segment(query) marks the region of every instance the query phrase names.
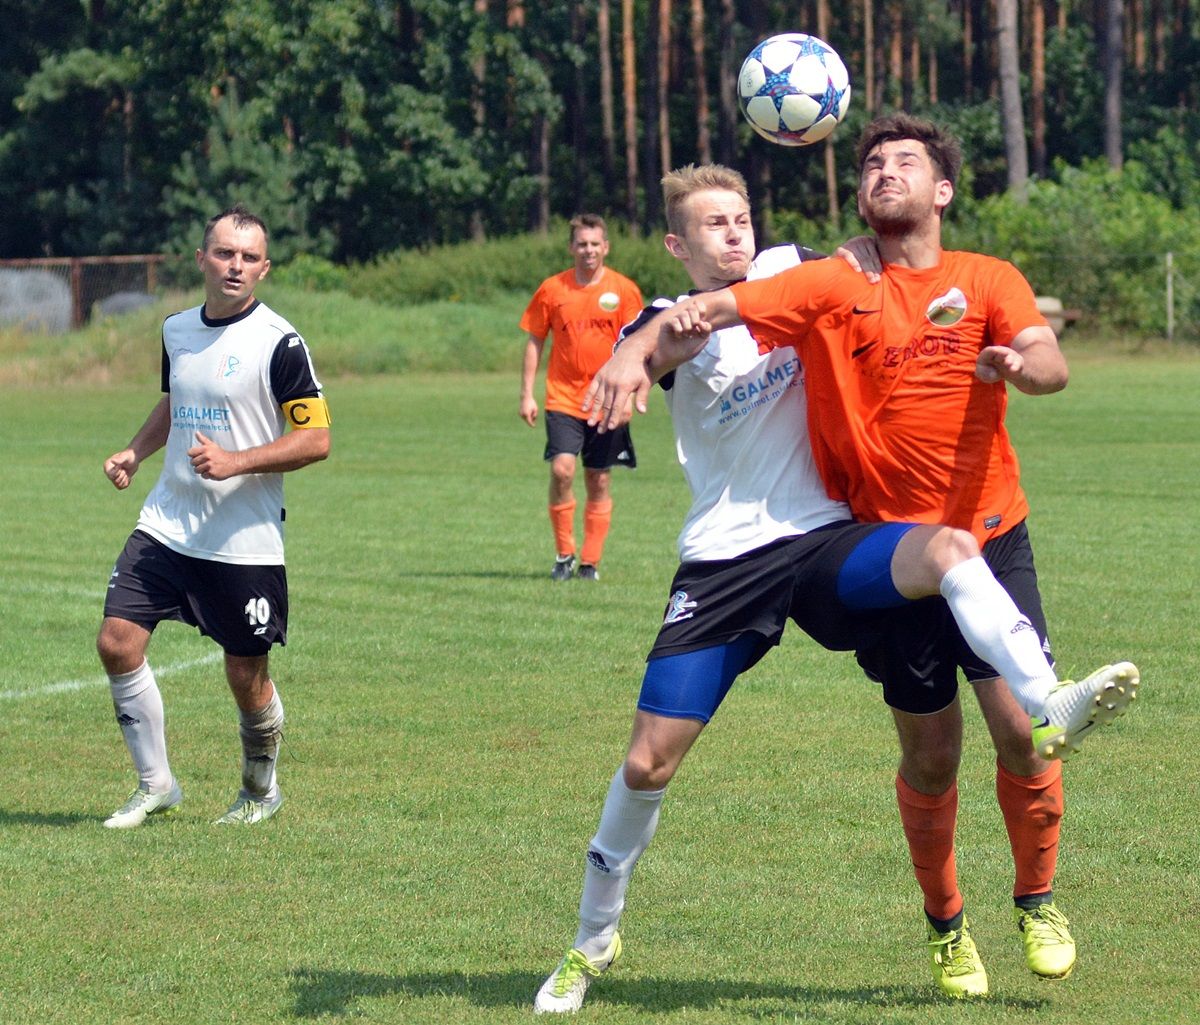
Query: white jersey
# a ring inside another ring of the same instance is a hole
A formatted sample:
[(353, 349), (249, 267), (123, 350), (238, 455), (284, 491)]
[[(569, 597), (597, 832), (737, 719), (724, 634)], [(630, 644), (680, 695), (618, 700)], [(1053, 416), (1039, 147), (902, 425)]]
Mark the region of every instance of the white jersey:
[[(760, 356), (757, 343), (742, 324), (713, 333), (702, 352), (661, 380), (673, 423), (678, 457), (694, 499), (678, 539), (681, 562), (729, 559), (784, 537), (798, 535), (828, 523), (852, 518), (847, 505), (829, 498), (814, 464), (809, 439), (803, 367), (794, 348), (778, 348)], [(752, 262), (748, 279), (768, 277), (802, 261), (801, 251), (790, 245), (765, 250)], [(653, 305), (667, 309), (675, 303), (660, 298)]]
[(183, 555), (225, 563), (283, 565), (283, 475), (279, 473), (245, 474), (222, 481), (205, 480), (194, 472), (187, 454), (198, 430), (228, 450), (241, 450), (270, 443), (284, 434), (283, 402), (322, 395), (306, 344), (290, 324), (259, 301), (241, 314), (222, 320), (208, 319), (200, 306), (168, 317), (163, 326), (163, 390), (169, 393), (170, 426), (161, 476), (147, 498), (136, 527)]

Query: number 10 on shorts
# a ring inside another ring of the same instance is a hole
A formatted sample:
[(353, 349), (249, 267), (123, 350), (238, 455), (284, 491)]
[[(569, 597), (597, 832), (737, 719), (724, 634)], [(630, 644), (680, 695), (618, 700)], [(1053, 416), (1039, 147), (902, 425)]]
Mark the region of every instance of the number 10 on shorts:
[(270, 604), (264, 596), (250, 599), (246, 604), (244, 612), (251, 626), (264, 626), (268, 624), (270, 619)]

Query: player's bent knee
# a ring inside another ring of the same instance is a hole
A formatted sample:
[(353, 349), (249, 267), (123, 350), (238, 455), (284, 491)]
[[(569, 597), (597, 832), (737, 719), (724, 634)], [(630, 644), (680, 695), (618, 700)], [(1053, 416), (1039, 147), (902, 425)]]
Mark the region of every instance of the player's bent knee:
[(670, 782), (678, 768), (679, 760), (659, 757), (652, 754), (648, 756), (638, 756), (631, 752), (624, 763), (623, 776), (626, 786), (633, 790), (657, 790), (665, 788)]
[(940, 570), (944, 573), (954, 566), (980, 555), (981, 550), (975, 538), (969, 531), (948, 527), (938, 527), (929, 544), (929, 550)]
[(134, 671), (140, 666), (145, 656), (145, 641), (148, 635), (144, 629), (132, 623), (112, 618), (106, 618), (97, 634), (96, 645), (98, 655), (107, 672), (112, 675), (116, 675)]

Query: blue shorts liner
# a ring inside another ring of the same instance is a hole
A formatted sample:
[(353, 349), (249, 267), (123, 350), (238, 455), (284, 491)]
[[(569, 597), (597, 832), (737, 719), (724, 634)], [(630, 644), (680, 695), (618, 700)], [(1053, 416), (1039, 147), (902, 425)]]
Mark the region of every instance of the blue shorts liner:
[(762, 654), (761, 650), (769, 645), (765, 637), (755, 633), (747, 633), (726, 644), (652, 659), (648, 662), (637, 706), (640, 710), (671, 718), (690, 718), (708, 723), (738, 675)]
[(839, 598), (848, 608), (858, 610), (894, 608), (909, 603), (897, 590), (892, 579), (891, 565), (894, 552), (901, 538), (916, 525), (908, 523), (884, 524), (857, 544), (846, 559), (838, 573), (837, 588)]

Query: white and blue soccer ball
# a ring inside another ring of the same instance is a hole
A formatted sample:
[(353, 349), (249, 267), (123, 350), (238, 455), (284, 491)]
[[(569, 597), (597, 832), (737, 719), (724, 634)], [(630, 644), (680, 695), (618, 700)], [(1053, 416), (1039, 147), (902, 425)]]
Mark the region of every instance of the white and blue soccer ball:
[(771, 36), (756, 45), (742, 64), (738, 79), (738, 102), (744, 116), (754, 130), (768, 140), (785, 146), (803, 146), (825, 139), (843, 119), (849, 107), (851, 92), (848, 72), (839, 54), (820, 38), (802, 33), (788, 33)]

